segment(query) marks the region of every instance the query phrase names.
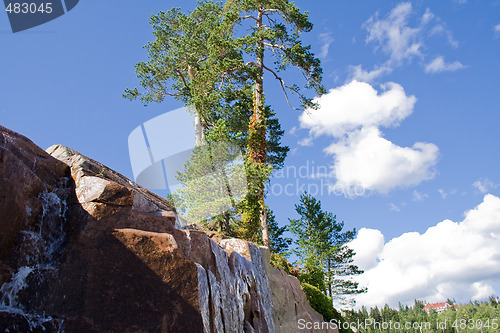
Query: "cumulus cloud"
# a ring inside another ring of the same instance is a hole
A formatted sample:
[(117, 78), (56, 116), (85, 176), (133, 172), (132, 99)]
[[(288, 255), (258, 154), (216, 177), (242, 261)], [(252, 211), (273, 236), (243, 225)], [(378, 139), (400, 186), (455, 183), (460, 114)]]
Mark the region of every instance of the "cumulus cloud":
[(432, 61), (426, 65), (425, 70), (426, 73), (436, 73), (448, 71), (454, 71), (462, 69), (466, 68), (465, 67), (464, 65), (457, 61), (456, 61), (452, 63), (446, 63), (444, 59), (444, 57), (441, 56), (437, 57)]
[(321, 59), (325, 59), (327, 57), (331, 43), (333, 43), (334, 40), (331, 32), (326, 32), (328, 33), (322, 33), (319, 35), (319, 39), (322, 44), (321, 47), (320, 51), (318, 55)]
[(494, 183), (490, 180), (486, 178), (482, 178), (473, 183), (472, 186), (478, 191), (483, 194), (485, 194), (489, 192), (494, 189), (499, 188), (500, 184), (496, 184)]
[(368, 287), (368, 293), (357, 296), (357, 305), (373, 306), (387, 304), (397, 306), (398, 302), (409, 304), (415, 299), (421, 299), (431, 302), (443, 301), (449, 298), (454, 298), (461, 302), (466, 302), (472, 299), (482, 299), (499, 292), (493, 289), (500, 281), (500, 198), (488, 194), (478, 206), (466, 212), (464, 220), (460, 222), (445, 220), (429, 228), (422, 234), (414, 232), (404, 234), (380, 246), (383, 235), (377, 230), (361, 229), (357, 238), (348, 244), (356, 253), (354, 259), (356, 264), (366, 272), (357, 278), (361, 284)]
[(349, 248), (356, 249), (356, 253), (355, 257), (357, 266), (365, 270), (368, 270), (375, 267), (378, 262), (378, 255), (382, 252), (385, 242), (383, 234), (379, 230), (362, 228), (357, 234), (356, 238), (349, 243)]
[(384, 138), (379, 127), (391, 127), (398, 126), (400, 122), (412, 113), (416, 98), (412, 96), (407, 96), (403, 88), (395, 83), (388, 83), (382, 86), (383, 91), (379, 92), (368, 83), (353, 81), (348, 84), (331, 90), (326, 94), (316, 100), (320, 107), (316, 110), (307, 110), (299, 117), (300, 127), (309, 129), (311, 137), (326, 135), (335, 138), (334, 142), (325, 149), (326, 153), (332, 155), (334, 161), (333, 172), (337, 182), (332, 186), (336, 190), (340, 189), (348, 196), (361, 191), (353, 190), (361, 187), (365, 190), (386, 193), (395, 187), (415, 185), (434, 176), (434, 166), (437, 160), (438, 149), (434, 144), (418, 142), (411, 147), (401, 147)]
[(407, 96), (402, 86), (395, 83), (388, 83), (383, 86), (384, 90), (380, 93), (369, 84), (364, 82), (353, 81), (348, 84), (331, 90), (326, 94), (314, 100), (321, 106), (318, 110), (306, 110), (299, 118), (301, 128), (308, 128), (313, 135), (318, 136), (324, 134), (330, 135), (336, 137), (342, 137), (348, 132), (358, 129), (362, 127), (381, 126), (387, 127), (392, 126), (396, 126), (405, 118), (413, 112), (413, 108), (416, 101), (415, 96)]
[(433, 178), (435, 173), (433, 169), (438, 155), (438, 148), (434, 144), (418, 142), (411, 147), (401, 147), (382, 137), (380, 130), (374, 127), (368, 127), (352, 133), (345, 139), (333, 144), (326, 148), (326, 152), (334, 155), (334, 173), (337, 179), (336, 188), (342, 188), (352, 194), (352, 189), (360, 186), (366, 190), (386, 193), (395, 187), (416, 185), (425, 180)]
[[(378, 13), (370, 17), (363, 25), (367, 32), (366, 44), (370, 43), (375, 45), (375, 50), (379, 50), (388, 56), (387, 61), (382, 64), (377, 65), (371, 70), (364, 69), (359, 65), (350, 67), (350, 78), (367, 82), (371, 82), (377, 78), (390, 73), (396, 68), (406, 63), (411, 63), (414, 58), (424, 59), (426, 55), (424, 51), (425, 47), (425, 40), (426, 36), (440, 35), (444, 36), (452, 47), (457, 48), (459, 43), (454, 40), (452, 32), (445, 27), (441, 20), (437, 17), (427, 8), (424, 14), (417, 16), (410, 2), (404, 2), (397, 5), (384, 17), (380, 18)], [(461, 65), (458, 61), (448, 65), (452, 67), (444, 67), (446, 70), (456, 70), (455, 67)], [(415, 15), (418, 19), (415, 23), (410, 22)]]

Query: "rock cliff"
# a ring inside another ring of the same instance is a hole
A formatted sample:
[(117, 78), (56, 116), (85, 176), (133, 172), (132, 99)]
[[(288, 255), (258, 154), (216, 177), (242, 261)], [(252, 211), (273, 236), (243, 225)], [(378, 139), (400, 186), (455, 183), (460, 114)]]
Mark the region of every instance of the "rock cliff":
[(101, 164), (61, 145), (51, 147), (45, 152), (23, 136), (0, 126), (0, 331), (8, 332), (298, 332), (297, 321), (319, 322), (323, 319), (309, 305), (296, 279), (269, 265), (269, 252), (249, 242), (237, 239), (211, 239), (207, 234), (181, 222), (168, 202)]

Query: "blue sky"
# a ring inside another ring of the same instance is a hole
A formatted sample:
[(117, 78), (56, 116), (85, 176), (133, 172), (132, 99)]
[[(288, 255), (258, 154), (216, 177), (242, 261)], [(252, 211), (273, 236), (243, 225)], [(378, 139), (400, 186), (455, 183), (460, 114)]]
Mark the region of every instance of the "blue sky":
[[(358, 228), (359, 236), (352, 246), (357, 252), (357, 263), (367, 272), (360, 278), (370, 291), (358, 298), (358, 305), (412, 303), (415, 298), (437, 301), (453, 298), (465, 302), (472, 298), (480, 299), (500, 292), (500, 184), (498, 144), (500, 140), (500, 1), (445, 1), (295, 1), (299, 8), (309, 12), (315, 29), (302, 37), (322, 60), (325, 85), (329, 92), (319, 100), (321, 109), (304, 114), (289, 108), (272, 77), (266, 77), (267, 102), (272, 104), (286, 132), (283, 142), (292, 148), (282, 173), (276, 174), (269, 189), (268, 202), (282, 225), (295, 216), (294, 207), (302, 190), (309, 190), (349, 228)], [(133, 179), (127, 144), (131, 131), (151, 118), (183, 106), (174, 99), (145, 107), (139, 102), (131, 102), (120, 97), (125, 88), (138, 86), (132, 65), (147, 58), (142, 46), (152, 39), (149, 15), (177, 6), (186, 11), (194, 8), (195, 1), (82, 1), (70, 12), (51, 22), (23, 32), (12, 34), (5, 12), (0, 15), (0, 124), (25, 135), (44, 148), (54, 144), (63, 144), (99, 161)]]

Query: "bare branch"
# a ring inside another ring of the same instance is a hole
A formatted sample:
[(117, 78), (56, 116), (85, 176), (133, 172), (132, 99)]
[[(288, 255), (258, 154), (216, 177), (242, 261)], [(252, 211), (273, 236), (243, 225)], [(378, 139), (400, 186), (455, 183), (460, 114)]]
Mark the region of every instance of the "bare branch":
[(263, 12), (263, 16), (267, 16), (266, 17), (269, 21), (270, 24), (276, 24), (276, 20), (271, 18), (269, 15), (270, 14), (264, 13)]
[(226, 74), (225, 72), (222, 76), (221, 82), (219, 88), (218, 87), (218, 92), (219, 94), (222, 89), (225, 81)]
[(166, 91), (166, 89), (163, 89), (163, 94), (167, 96), (178, 97), (183, 96), (180, 94), (173, 94)]
[(163, 88), (163, 94), (167, 96), (178, 97), (183, 96), (180, 94), (173, 94), (166, 91), (166, 88)]
[(176, 70), (179, 75), (181, 78), (186, 88), (188, 87), (187, 81), (186, 80), (184, 76), (180, 70), (178, 69)]
[(265, 13), (270, 12), (278, 12), (281, 10), (272, 8), (266, 8), (268, 9), (263, 9), (264, 14)]
[(267, 43), (265, 41), (263, 44), (268, 47), (269, 47), (274, 51), (275, 48), (277, 48), (283, 51), (285, 51), (286, 48), (282, 45), (274, 44)]
[(292, 87), (287, 86), (284, 81), (276, 72), (264, 65), (262, 67), (274, 75), (275, 77), (280, 83), (285, 96), (287, 102), (290, 108), (294, 109), (295, 110), (300, 110), (293, 107), (290, 102), (288, 96), (286, 89), (287, 89), (297, 94), (298, 94), (298, 91)]
[(242, 20), (243, 20), (251, 18), (252, 19), (256, 21), (258, 21), (256, 17), (255, 19), (255, 17), (251, 15), (246, 15), (248, 16), (244, 16), (239, 19)]

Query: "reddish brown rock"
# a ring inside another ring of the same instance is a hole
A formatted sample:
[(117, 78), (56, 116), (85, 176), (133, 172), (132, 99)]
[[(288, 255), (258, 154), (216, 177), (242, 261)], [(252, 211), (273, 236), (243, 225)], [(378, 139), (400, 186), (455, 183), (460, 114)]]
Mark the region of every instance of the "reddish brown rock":
[(0, 180), (0, 210), (1, 214), (0, 243), (0, 259), (5, 258), (14, 243), (14, 237), (23, 229), (34, 224), (42, 211), (42, 204), (39, 195), (44, 192), (50, 192), (63, 181), (68, 168), (65, 164), (48, 155), (28, 139), (21, 135), (0, 126)]
[[(266, 252), (249, 242), (235, 239), (225, 239), (186, 228), (185, 222), (181, 225), (169, 203), (105, 166), (66, 147), (54, 146), (48, 149), (51, 157), (21, 135), (0, 127), (0, 331), (23, 332), (170, 332), (285, 332), (282, 321), (297, 318), (287, 315), (293, 303), (299, 317), (317, 320), (321, 317), (308, 306), (305, 296), (285, 273), (266, 267)], [(298, 332), (293, 322), (286, 327), (286, 332)], [(283, 293), (293, 295), (282, 298)]]
[[(80, 202), (84, 205), (93, 202), (119, 206), (131, 206), (133, 210), (138, 211), (152, 213), (159, 213), (162, 211), (173, 211), (173, 207), (169, 202), (153, 193), (141, 187), (115, 171), (108, 168), (100, 163), (89, 158), (71, 149), (61, 145), (54, 145), (46, 150), (52, 156), (63, 162), (71, 168), (71, 175), (77, 187), (77, 196)], [(99, 214), (98, 218), (103, 217), (102, 213)], [(89, 208), (93, 208), (90, 204)]]
[(321, 324), (323, 320), (322, 316), (318, 313), (310, 306), (297, 278), (286, 274), (282, 269), (278, 269), (270, 265), (269, 260), (269, 250), (263, 249), (265, 268), (269, 281), (270, 286), (272, 291), (273, 315), (276, 333), (300, 332), (323, 333), (338, 333), (338, 329), (333, 329), (332, 325), (324, 329), (309, 329), (298, 330), (298, 323), (300, 319), (304, 323), (317, 323)]

